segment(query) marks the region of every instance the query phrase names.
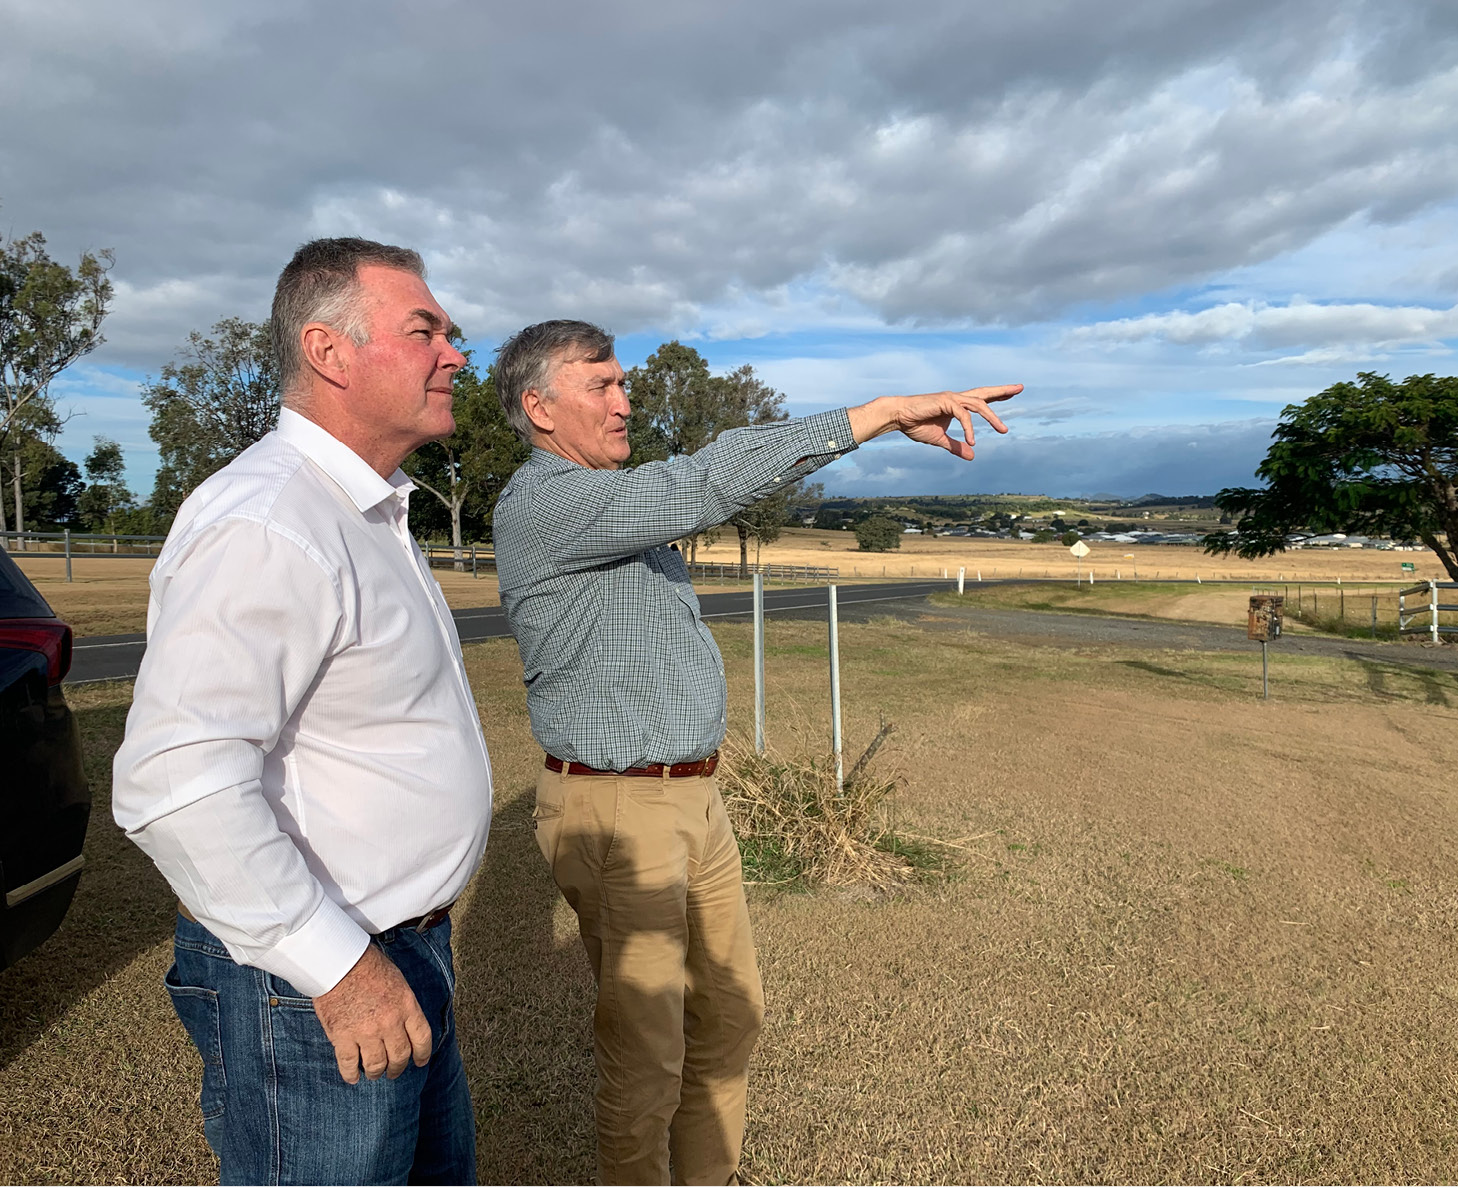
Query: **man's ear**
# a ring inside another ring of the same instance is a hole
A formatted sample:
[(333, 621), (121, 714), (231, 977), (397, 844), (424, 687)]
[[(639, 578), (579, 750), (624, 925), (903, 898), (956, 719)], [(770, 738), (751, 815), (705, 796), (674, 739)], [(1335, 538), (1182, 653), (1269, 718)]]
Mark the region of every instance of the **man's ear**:
[(550, 412), (551, 402), (544, 397), (539, 389), (529, 388), (522, 395), (522, 406), (533, 426), (541, 433), (551, 433), (555, 427), (555, 421)]
[(341, 349), (342, 343), (338, 332), (323, 323), (314, 322), (306, 325), (301, 334), (301, 348), (305, 362), (325, 381), (337, 387), (348, 387), (348, 371), (347, 362)]

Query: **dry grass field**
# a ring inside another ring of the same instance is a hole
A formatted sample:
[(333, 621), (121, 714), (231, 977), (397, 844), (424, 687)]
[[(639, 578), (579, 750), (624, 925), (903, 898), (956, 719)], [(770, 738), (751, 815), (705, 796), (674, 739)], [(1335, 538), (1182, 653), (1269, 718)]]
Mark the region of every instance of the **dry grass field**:
[[(849, 750), (865, 745), (884, 714), (897, 725), (887, 763), (906, 777), (894, 809), (901, 833), (941, 840), (957, 861), (950, 881), (887, 898), (850, 891), (751, 895), (770, 1012), (754, 1064), (745, 1171), (756, 1182), (1430, 1182), (1451, 1180), (1458, 1155), (1458, 1081), (1451, 1052), (1458, 995), (1458, 876), (1451, 859), (1458, 842), (1458, 683), (1452, 675), (1369, 662), (1283, 658), (1271, 702), (1260, 702), (1257, 655), (1019, 647), (967, 632), (932, 608), (922, 623), (841, 624)], [(0, 980), (0, 1182), (202, 1182), (216, 1175), (195, 1111), (197, 1063), (159, 985), (169, 958), (170, 898), (159, 878), (107, 819), (108, 760), (120, 737), (130, 686), (117, 683), (74, 690), (97, 794), (87, 873), (63, 931)], [(495, 763), (498, 809), (485, 865), (456, 914), (461, 1033), (477, 1108), (483, 1182), (591, 1182), (590, 980), (571, 916), (552, 888), (530, 833), (531, 790), (540, 758), (529, 737), (514, 645), (504, 639), (470, 647), (466, 656)], [(788, 753), (820, 750), (827, 736), (824, 626), (774, 620), (768, 625), (771, 744)], [(748, 727), (750, 627), (720, 624), (736, 732)]]
[[(1080, 568), (1064, 546), (1054, 543), (1038, 545), (997, 539), (903, 536), (900, 549), (887, 553), (861, 553), (851, 532), (787, 529), (779, 540), (761, 550), (764, 563), (838, 567), (841, 580), (857, 577), (940, 577), (944, 568), (955, 578), (958, 566), (966, 566), (969, 578), (980, 570), (985, 578), (1044, 577), (1073, 579)], [(1255, 561), (1207, 556), (1199, 548), (1186, 546), (1123, 545), (1093, 542), (1081, 568), (1086, 576), (1091, 568), (1097, 580), (1178, 579), (1277, 581), (1402, 581), (1401, 561), (1415, 563), (1417, 579), (1447, 579), (1435, 556), (1428, 551), (1406, 553), (1349, 549), (1305, 549)], [(738, 539), (727, 533), (713, 547), (699, 549), (699, 561), (730, 564), (738, 562)]]
[[(145, 631), (148, 581), (153, 561), (141, 558), (73, 558), (72, 582), (66, 583), (64, 558), (53, 555), (11, 554), (59, 616), (71, 624), (77, 637), (133, 633)], [(449, 606), (460, 608), (498, 605), (499, 600), (494, 572), (474, 579), (469, 572), (457, 573), (447, 568), (432, 571), (444, 590)]]

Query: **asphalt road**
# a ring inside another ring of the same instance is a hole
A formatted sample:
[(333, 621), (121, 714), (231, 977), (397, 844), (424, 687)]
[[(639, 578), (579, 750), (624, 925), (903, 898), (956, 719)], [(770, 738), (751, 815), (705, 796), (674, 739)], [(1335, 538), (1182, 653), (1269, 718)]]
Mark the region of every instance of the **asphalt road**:
[[(82, 637), (74, 642), (72, 667), (67, 679), (68, 684), (135, 678), (145, 649), (145, 635), (136, 635)], [(912, 604), (924, 608), (925, 595), (954, 587), (954, 581), (930, 581), (838, 586), (838, 607), (842, 616), (852, 620), (869, 616), (881, 604)], [(765, 591), (766, 614), (789, 617), (824, 618), (827, 610), (827, 595), (824, 587), (772, 588)], [(507, 636), (509, 632), (500, 606), (454, 610), (453, 615), (462, 644)], [(705, 594), (699, 598), (704, 619), (746, 617), (752, 614), (752, 591)]]

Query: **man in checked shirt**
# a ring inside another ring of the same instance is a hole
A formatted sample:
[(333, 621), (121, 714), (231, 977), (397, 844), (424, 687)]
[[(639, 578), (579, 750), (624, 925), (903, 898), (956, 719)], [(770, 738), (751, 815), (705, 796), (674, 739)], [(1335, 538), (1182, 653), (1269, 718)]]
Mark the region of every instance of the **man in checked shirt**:
[[(727, 521), (738, 510), (891, 430), (971, 460), (974, 414), (1006, 433), (988, 404), (1015, 396), (1021, 385), (889, 398), (784, 422), (729, 430), (695, 454), (626, 469), (630, 407), (611, 335), (585, 322), (554, 321), (526, 327), (499, 350), (495, 382), (508, 421), (533, 451), (496, 503), (494, 533), (502, 603), (522, 657), (533, 735), (548, 754), (537, 790), (534, 829), (555, 881), (574, 910), (599, 989), (595, 1014), (596, 1104), (599, 1176), (604, 1183), (669, 1183), (670, 1162), (679, 1183), (735, 1183), (744, 1125), (748, 1059), (762, 1023), (763, 1000), (735, 841), (713, 776), (725, 728), (727, 692), (720, 653), (702, 619), (685, 564), (670, 542)], [(948, 435), (952, 420), (960, 421), (965, 441)]]

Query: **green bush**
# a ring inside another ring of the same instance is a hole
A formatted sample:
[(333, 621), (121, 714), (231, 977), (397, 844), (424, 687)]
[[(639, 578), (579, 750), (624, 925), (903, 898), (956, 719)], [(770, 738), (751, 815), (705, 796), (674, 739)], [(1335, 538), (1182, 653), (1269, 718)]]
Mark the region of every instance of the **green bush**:
[(855, 533), (861, 551), (881, 552), (899, 549), (902, 532), (901, 524), (885, 516), (873, 516), (856, 524)]

